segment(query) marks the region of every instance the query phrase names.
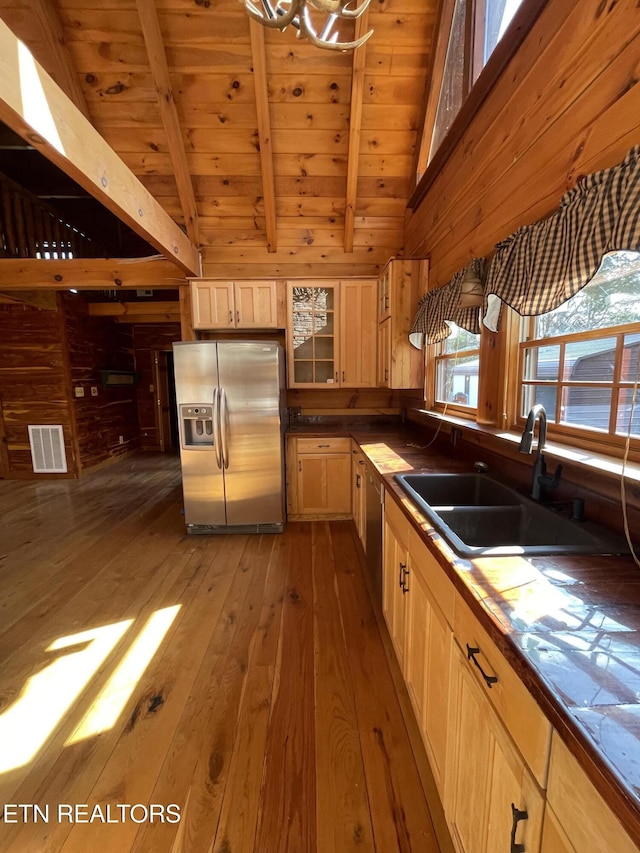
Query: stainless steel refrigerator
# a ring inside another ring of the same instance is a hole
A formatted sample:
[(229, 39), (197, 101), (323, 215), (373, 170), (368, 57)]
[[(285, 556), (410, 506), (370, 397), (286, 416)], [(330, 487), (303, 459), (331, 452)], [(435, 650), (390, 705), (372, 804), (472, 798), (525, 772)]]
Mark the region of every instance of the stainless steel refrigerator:
[(185, 518), (188, 533), (262, 532), (282, 532), (284, 520), (284, 360), (282, 346), (269, 341), (196, 341), (174, 343), (174, 365), (178, 415)]

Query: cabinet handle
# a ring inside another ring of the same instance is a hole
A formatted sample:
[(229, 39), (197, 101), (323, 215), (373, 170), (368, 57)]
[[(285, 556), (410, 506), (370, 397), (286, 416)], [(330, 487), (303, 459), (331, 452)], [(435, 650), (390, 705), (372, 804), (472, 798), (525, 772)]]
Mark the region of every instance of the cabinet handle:
[(240, 324), (240, 313), (238, 309), (236, 312), (236, 315), (237, 323)]
[(389, 296), (386, 294), (385, 293), (384, 300), (384, 307), (386, 311), (389, 307)]
[(358, 463), (359, 465), (363, 465), (365, 464), (363, 460), (359, 460)]
[(385, 368), (384, 373), (384, 377), (385, 381), (388, 381), (389, 377), (389, 372), (388, 368)]
[(528, 812), (525, 810), (520, 810), (512, 803), (511, 805), (513, 821), (512, 825), (510, 853), (525, 853), (526, 849), (524, 844), (516, 843), (515, 838), (518, 822), (528, 819)]
[(338, 382), (339, 382), (339, 373), (337, 370), (335, 373), (335, 381)]
[(361, 475), (358, 473), (356, 476), (356, 488), (360, 489), (361, 487)]
[(345, 371), (342, 371), (342, 380), (344, 383), (345, 379)]
[(330, 444), (317, 444), (318, 448), (326, 448), (330, 447)]
[(476, 654), (480, 653), (480, 649), (477, 647), (471, 647), (467, 642), (466, 646), (468, 655), (468, 660), (472, 660), (474, 664), (479, 670), (487, 686), (491, 689), (493, 684), (498, 682), (498, 677), (487, 675), (482, 668), (481, 664), (478, 661), (475, 656)]
[(407, 584), (407, 579), (410, 573), (406, 566), (402, 564), (402, 572), (403, 576), (401, 585), (403, 594), (409, 593), (409, 588)]
[(230, 325), (233, 324), (233, 314), (232, 310), (229, 310), (229, 323)]
[(302, 467), (301, 460), (299, 460), (298, 463), (298, 469), (300, 473), (302, 471)]
[(403, 571), (406, 567), (406, 564), (404, 564), (400, 562), (399, 565), (399, 587), (403, 589)]

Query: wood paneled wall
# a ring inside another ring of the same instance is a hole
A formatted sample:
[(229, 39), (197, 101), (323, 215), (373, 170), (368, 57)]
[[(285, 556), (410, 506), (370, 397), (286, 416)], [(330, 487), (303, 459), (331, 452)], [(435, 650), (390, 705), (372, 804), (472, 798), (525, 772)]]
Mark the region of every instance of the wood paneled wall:
[[(74, 444), (73, 423), (68, 384), (66, 378), (63, 323), (61, 313), (53, 310), (41, 310), (25, 305), (0, 305), (0, 418), (2, 425), (0, 436), (3, 440), (3, 450), (0, 454), (0, 476), (11, 479), (77, 476), (78, 470)], [(28, 433), (28, 424), (60, 424), (63, 428), (67, 461), (68, 474), (33, 475)]]
[[(85, 300), (65, 293), (61, 298), (65, 325), (65, 336), (69, 367), (70, 388), (80, 469), (91, 468), (114, 459), (139, 446), (139, 435), (136, 387), (116, 388), (102, 388), (100, 369), (134, 370), (133, 338), (130, 326), (119, 324), (110, 319), (88, 316)], [(76, 388), (81, 388), (85, 394), (81, 397), (75, 397)], [(97, 396), (92, 395), (92, 388), (97, 388)]]
[(136, 371), (141, 375), (137, 390), (137, 406), (141, 448), (145, 450), (159, 450), (160, 446), (156, 423), (156, 405), (157, 395), (150, 387), (155, 387), (156, 379), (154, 367), (154, 352), (160, 350), (172, 350), (172, 342), (181, 340), (180, 323), (161, 324), (138, 324), (133, 326), (133, 345)]
[(460, 142), (407, 224), (405, 255), (412, 257), (430, 256), (430, 288), (443, 284), (473, 256), (490, 254), (495, 244), (519, 227), (545, 217), (557, 207), (563, 193), (574, 185), (581, 175), (617, 164), (632, 146), (640, 141), (640, 13), (636, 0), (605, 3), (600, 0), (583, 0), (579, 3), (551, 0), (464, 134)]

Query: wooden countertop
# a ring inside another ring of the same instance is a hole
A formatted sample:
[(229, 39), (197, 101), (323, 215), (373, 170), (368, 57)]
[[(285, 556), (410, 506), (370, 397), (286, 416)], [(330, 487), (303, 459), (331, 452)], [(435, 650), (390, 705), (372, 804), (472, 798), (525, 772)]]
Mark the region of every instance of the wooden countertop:
[(640, 845), (640, 572), (631, 558), (602, 556), (485, 557), (468, 560), (457, 556), (414, 506), (394, 478), (394, 473), (471, 471), (470, 463), (420, 444), (411, 428), (384, 429), (316, 425), (291, 431), (295, 435), (351, 435), (376, 470), (386, 489), (401, 507), (489, 635), (504, 654), (636, 844)]

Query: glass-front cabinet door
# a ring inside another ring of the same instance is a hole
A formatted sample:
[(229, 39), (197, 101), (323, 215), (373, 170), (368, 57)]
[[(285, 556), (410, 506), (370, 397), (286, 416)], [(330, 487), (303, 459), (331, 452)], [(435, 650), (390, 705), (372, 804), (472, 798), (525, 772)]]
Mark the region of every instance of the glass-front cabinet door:
[(338, 319), (336, 315), (338, 303), (338, 281), (320, 281), (312, 283), (298, 284), (290, 281), (288, 289), (289, 326), (288, 330), (289, 338), (288, 354), (289, 358), (289, 372), (288, 383), (289, 387), (312, 387), (338, 384)]

